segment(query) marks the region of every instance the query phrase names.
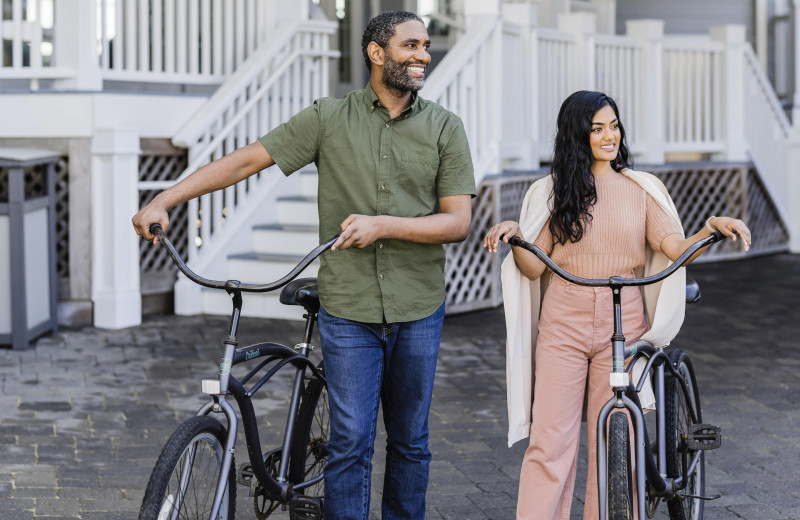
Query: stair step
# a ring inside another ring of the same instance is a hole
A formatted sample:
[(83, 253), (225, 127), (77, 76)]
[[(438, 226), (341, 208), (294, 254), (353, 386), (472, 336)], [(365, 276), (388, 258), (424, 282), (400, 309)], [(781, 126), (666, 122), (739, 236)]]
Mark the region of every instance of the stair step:
[[(259, 253), (258, 252), (228, 255), (228, 278), (238, 280), (246, 283), (265, 284), (278, 280), (290, 272), (302, 259), (304, 255)], [(307, 277), (313, 277), (317, 275), (319, 261), (315, 259), (303, 272), (300, 276)]]
[[(258, 294), (250, 293), (243, 293), (242, 316), (248, 317), (295, 320), (303, 320), (304, 309), (299, 306), (281, 304), (279, 300), (279, 291)], [(231, 299), (225, 291), (208, 289), (202, 289), (203, 312), (207, 314), (229, 316), (232, 311)]]
[(255, 253), (275, 253), (279, 251), (288, 254), (304, 256), (319, 244), (318, 227), (309, 225), (275, 224), (264, 224), (253, 227), (253, 245)]
[(282, 197), (277, 200), (277, 204), (278, 222), (281, 224), (296, 225), (318, 225), (319, 221), (317, 203), (316, 197), (296, 196), (290, 197)]

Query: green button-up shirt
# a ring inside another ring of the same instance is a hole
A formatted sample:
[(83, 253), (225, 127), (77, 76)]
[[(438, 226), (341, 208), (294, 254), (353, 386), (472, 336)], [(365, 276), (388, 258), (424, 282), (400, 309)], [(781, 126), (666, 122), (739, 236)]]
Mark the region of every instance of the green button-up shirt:
[[(261, 142), (284, 174), (288, 175), (314, 161), (318, 170), (318, 204), (320, 223), (320, 241), (327, 240), (340, 231), (340, 224), (351, 214), (421, 217), (439, 212), (438, 198), (475, 193), (474, 174), (466, 135), (460, 118), (436, 104), (415, 95), (412, 105), (393, 120), (368, 84), (364, 90), (352, 92), (342, 99), (322, 98), (261, 138)], [(445, 297), (444, 276), (444, 246), (382, 239), (364, 248), (329, 251), (322, 255), (318, 277), (320, 300), (326, 311), (337, 317), (368, 323), (413, 321), (429, 316), (441, 305)]]

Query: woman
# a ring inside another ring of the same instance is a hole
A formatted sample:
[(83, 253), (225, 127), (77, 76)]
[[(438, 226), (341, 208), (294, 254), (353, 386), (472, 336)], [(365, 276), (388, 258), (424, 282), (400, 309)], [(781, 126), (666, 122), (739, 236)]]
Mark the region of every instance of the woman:
[[(508, 336), (507, 376), (508, 380), (509, 445), (527, 436), (531, 439), (522, 464), (517, 512), (517, 519), (568, 519), (575, 479), (582, 411), (586, 401), (589, 461), (584, 519), (598, 518), (594, 427), (599, 411), (612, 394), (608, 378), (611, 371), (611, 290), (573, 285), (556, 276), (543, 276), (546, 266), (530, 252), (515, 247), (503, 263), (503, 288)], [(516, 235), (537, 245), (569, 273), (588, 278), (628, 277), (659, 271), (681, 255), (690, 245), (718, 230), (736, 242), (738, 236), (747, 251), (752, 237), (743, 221), (727, 217), (710, 216), (702, 230), (685, 239), (677, 212), (663, 184), (652, 175), (632, 170), (618, 108), (612, 98), (598, 92), (579, 91), (566, 98), (559, 112), (551, 174), (532, 185), (523, 203), (520, 222), (506, 221), (493, 226), (486, 235), (483, 246), (496, 253), (499, 241)], [(683, 319), (685, 276), (683, 269), (662, 283), (645, 289), (625, 288), (622, 293), (623, 330), (627, 341), (642, 338), (663, 346), (677, 334)]]

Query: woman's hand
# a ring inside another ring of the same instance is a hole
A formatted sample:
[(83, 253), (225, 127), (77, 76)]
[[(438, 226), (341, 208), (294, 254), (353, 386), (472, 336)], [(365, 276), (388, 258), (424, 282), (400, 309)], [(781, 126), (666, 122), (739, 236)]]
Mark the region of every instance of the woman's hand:
[(718, 217), (712, 217), (708, 222), (709, 226), (719, 231), (724, 235), (733, 241), (737, 241), (737, 234), (742, 240), (742, 244), (745, 251), (749, 250), (751, 243), (751, 232), (744, 222), (738, 219), (722, 216)]
[(484, 239), (483, 247), (488, 248), (489, 252), (493, 253), (497, 252), (497, 246), (501, 237), (506, 244), (510, 238), (514, 236), (518, 236), (524, 240), (519, 224), (514, 221), (504, 221), (492, 227), (487, 233)]

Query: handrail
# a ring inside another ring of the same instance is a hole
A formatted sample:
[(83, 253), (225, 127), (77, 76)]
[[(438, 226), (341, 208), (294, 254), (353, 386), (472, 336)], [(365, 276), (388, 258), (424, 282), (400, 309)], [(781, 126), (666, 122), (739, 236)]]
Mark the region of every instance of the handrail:
[[(268, 44), (264, 45), (249, 57), (225, 83), (213, 95), (203, 109), (197, 113), (179, 129), (172, 139), (174, 145), (180, 147), (189, 147), (230, 105), (258, 76), (264, 73), (264, 69), (269, 63), (269, 58), (277, 53), (299, 32), (314, 32), (330, 35), (335, 33), (337, 25), (333, 22), (312, 20), (288, 24), (279, 29)], [(281, 63), (280, 72), (284, 71), (286, 66), (291, 63), (291, 59), (297, 57), (293, 55)], [(326, 57), (339, 57), (338, 50), (325, 53)], [(276, 71), (272, 71), (270, 81), (280, 75)]]
[(485, 41), (501, 21), (499, 17), (486, 17), (476, 21), (475, 25), (467, 30), (460, 40), (465, 44), (458, 45), (449, 51), (431, 74), (421, 92), (426, 99), (435, 99), (442, 95), (452, 79), (472, 58), (482, 45), (485, 45)]
[(783, 110), (771, 84), (759, 62), (751, 46), (746, 44), (744, 47), (744, 56), (747, 63), (766, 98), (766, 100), (779, 125), (784, 137), (788, 137), (791, 131), (792, 124)]
[(703, 248), (723, 240), (725, 237), (720, 231), (716, 231), (707, 237), (699, 240), (693, 244), (669, 266), (661, 272), (642, 278), (628, 278), (613, 276), (606, 279), (586, 279), (567, 272), (560, 267), (545, 253), (538, 247), (516, 236), (512, 237), (507, 241), (510, 245), (524, 249), (534, 254), (549, 268), (560, 277), (574, 284), (591, 287), (605, 287), (616, 286), (620, 287), (649, 285), (660, 281), (668, 277), (684, 265), (694, 253)]

